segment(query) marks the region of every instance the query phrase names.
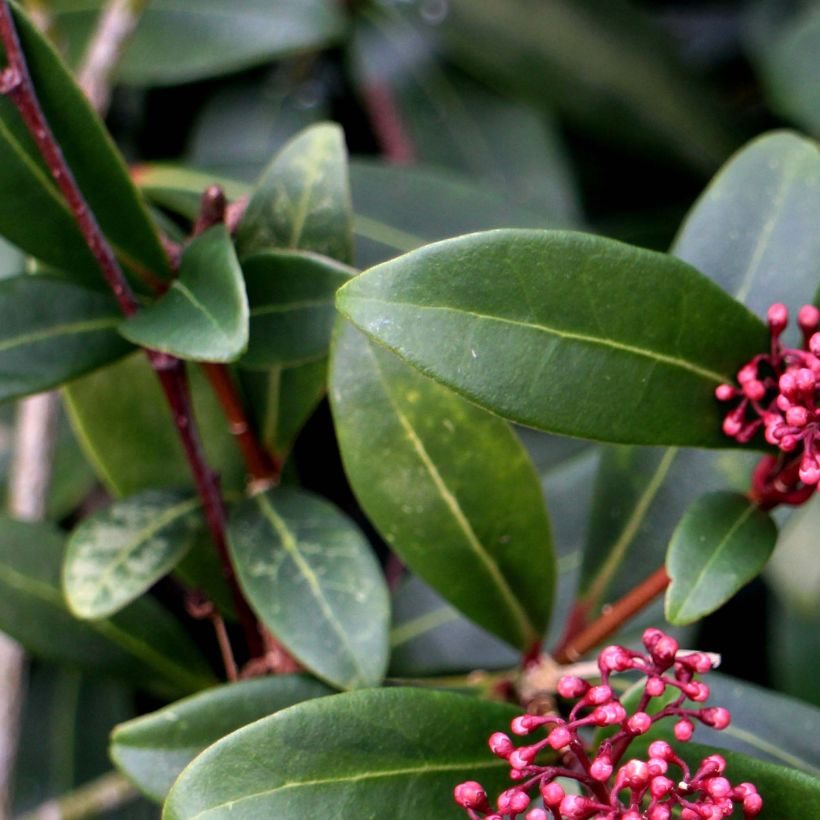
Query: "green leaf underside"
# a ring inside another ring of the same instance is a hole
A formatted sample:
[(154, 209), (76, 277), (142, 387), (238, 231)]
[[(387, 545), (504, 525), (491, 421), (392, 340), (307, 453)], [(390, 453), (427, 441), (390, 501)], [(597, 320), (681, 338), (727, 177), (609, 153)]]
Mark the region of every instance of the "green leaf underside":
[(482, 626), (523, 650), (541, 637), (549, 617), (555, 574), (550, 529), (537, 477), (525, 451), (506, 424), (415, 371), (393, 355), (375, 345), (347, 322), (339, 326), (331, 370), (331, 401), (346, 472), (359, 501), (384, 538), (413, 570), (458, 608)]
[(321, 683), (303, 675), (284, 675), (236, 682), (213, 688), (116, 727), (111, 737), (111, 756), (118, 768), (146, 795), (157, 802), (163, 802), (180, 772), (205, 748), (237, 729), (302, 701), (333, 694), (333, 690)]
[(106, 295), (80, 287), (64, 279), (44, 276), (19, 275), (0, 281), (0, 400), (15, 398), (48, 389), (109, 363), (126, 354), (131, 348), (115, 331), (122, 318), (113, 300)]
[(337, 125), (323, 123), (306, 129), (285, 146), (272, 161), (252, 193), (242, 220), (237, 231), (237, 246), (242, 257), (255, 252), (277, 248), (309, 250), (349, 264), (352, 257), (352, 213), (347, 172), (347, 157), (343, 133)]
[(242, 265), (250, 306), (250, 336), (248, 349), (241, 359), (241, 366), (257, 369), (280, 365), (295, 365), (326, 356), (336, 312), (334, 301), (335, 291), (356, 271), (346, 266), (315, 254), (292, 251), (269, 251), (244, 258)]
[[(820, 150), (815, 142), (789, 132), (776, 132), (759, 137), (734, 155), (716, 176), (690, 212), (674, 244), (673, 252), (700, 270), (762, 317), (773, 302), (783, 302), (793, 311), (812, 299), (817, 288), (817, 260), (820, 256), (820, 235), (814, 228), (820, 218)], [(737, 360), (738, 369), (745, 360)]]
[(177, 697), (194, 692), (213, 683), (213, 677), (193, 644), (175, 620), (150, 599), (141, 599), (111, 618), (85, 622), (75, 620), (68, 611), (60, 589), (60, 576), (63, 547), (63, 538), (51, 527), (0, 519), (0, 627), (21, 643), (32, 654), (93, 672), (121, 678), (162, 697)]
[(124, 336), (137, 344), (188, 359), (211, 362), (227, 362), (235, 360), (244, 352), (248, 342), (248, 305), (242, 274), (227, 228), (218, 224), (193, 240), (183, 253), (179, 274), (165, 294), (154, 304), (141, 310), (119, 327)]
[[(246, 0), (232, 5), (228, 15), (221, 0), (153, 0), (142, 13), (139, 25), (123, 56), (119, 74), (124, 82), (136, 85), (172, 85), (209, 78), (327, 46), (341, 37), (345, 26), (344, 14), (332, 0)], [(62, 40), (67, 40), (71, 57), (78, 59), (104, 5), (102, 0), (78, 3), (74, 0), (54, 0), (50, 7)]]
[[(150, 271), (155, 277), (168, 278), (168, 263), (141, 197), (130, 180), (126, 166), (98, 117), (53, 48), (26, 17), (13, 4), (12, 11), (35, 88), (47, 119), (86, 199), (120, 258), (134, 270)], [(32, 255), (102, 287), (101, 275), (77, 228), (63, 199), (10, 100), (4, 98), (0, 103), (0, 181), (5, 189), (16, 193), (0, 205), (0, 233)]]
[(84, 519), (69, 538), (63, 571), (63, 585), (68, 606), (78, 618), (97, 618), (112, 614), (136, 598), (172, 569), (191, 547), (202, 525), (199, 500), (187, 494), (165, 490), (150, 490), (141, 494), (119, 501)]
[(381, 571), (365, 538), (353, 523), (328, 502), (300, 490), (283, 487), (242, 502), (232, 513), (228, 528), (230, 550), (243, 591), (260, 619), (293, 655), (319, 677), (342, 689), (377, 685), (383, 677), (387, 662), (389, 615), (388, 595)]
[(516, 713), (515, 707), (442, 692), (396, 688), (347, 693), (305, 702), (239, 730), (206, 750), (184, 771), (170, 793), (163, 816), (167, 820), (214, 820), (231, 816), (256, 817), (410, 817), (461, 818), (464, 812), (451, 799), (454, 785), (466, 779), (480, 779), (492, 794), (508, 781), (508, 768), (486, 751), (486, 737), (505, 726)]
[[(114, 365), (101, 370), (69, 385), (65, 392), (72, 425), (87, 457), (105, 486), (117, 496), (127, 496), (151, 488), (194, 487), (191, 474), (157, 377), (142, 354), (137, 353)], [(228, 431), (223, 411), (199, 368), (189, 367), (188, 372), (195, 412), (209, 464), (221, 475), (223, 488), (228, 490), (244, 488), (245, 470), (233, 436)]]
[(723, 492), (701, 496), (687, 511), (673, 534), (667, 557), (667, 570), (671, 579), (666, 598), (666, 617), (671, 623), (686, 624), (695, 621), (718, 608), (761, 571), (774, 548), (777, 538), (777, 528), (769, 515), (740, 494)]
[(716, 385), (731, 378), (738, 364), (767, 346), (764, 324), (700, 274), (675, 258), (597, 237), (563, 232), (495, 231), (437, 243), (371, 269), (344, 286), (337, 295), (338, 308), (369, 334), (425, 372), (501, 416), (547, 431), (612, 442), (722, 447), (728, 444), (720, 429), (720, 409), (712, 394)]

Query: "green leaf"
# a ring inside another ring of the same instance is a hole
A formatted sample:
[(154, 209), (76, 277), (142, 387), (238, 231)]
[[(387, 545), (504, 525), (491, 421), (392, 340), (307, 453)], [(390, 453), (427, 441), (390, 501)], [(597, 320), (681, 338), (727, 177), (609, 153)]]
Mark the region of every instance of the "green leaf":
[(250, 304), (250, 339), (247, 351), (240, 361), (243, 367), (258, 369), (279, 365), (294, 365), (326, 356), (335, 317), (334, 295), (338, 287), (345, 283), (355, 271), (348, 267), (316, 254), (292, 251), (268, 251), (244, 258), (242, 266)]
[(177, 697), (194, 692), (213, 683), (214, 679), (195, 647), (175, 619), (150, 599), (141, 599), (111, 618), (85, 622), (75, 620), (68, 611), (62, 595), (60, 581), (64, 539), (48, 525), (23, 523), (0, 518), (0, 628), (16, 639), (32, 654), (95, 673), (121, 678), (162, 697)]
[[(449, 0), (444, 15), (426, 30), (444, 56), (480, 80), (538, 106), (556, 104), (572, 120), (610, 140), (615, 139), (656, 149), (660, 147), (690, 163), (694, 168), (708, 170), (720, 163), (735, 142), (730, 122), (708, 91), (676, 60), (672, 45), (633, 5), (617, 0), (481, 0)], [(407, 17), (419, 18), (417, 6), (397, 5)]]
[(300, 704), (239, 730), (206, 750), (184, 771), (170, 793), (163, 816), (167, 820), (199, 817), (228, 818), (232, 810), (244, 816), (296, 818), (324, 816), (460, 818), (465, 814), (453, 801), (452, 788), (465, 779), (480, 779), (491, 793), (508, 782), (508, 765), (488, 753), (485, 742), (491, 732), (504, 728), (516, 713), (515, 707), (442, 692), (395, 688), (341, 694)]
[(201, 205), (202, 192), (211, 185), (220, 185), (229, 200), (234, 200), (249, 194), (252, 188), (248, 183), (213, 173), (170, 163), (149, 163), (137, 166), (132, 173), (142, 192), (154, 203), (182, 216), (192, 222), (196, 219)]
[(771, 604), (771, 611), (767, 611), (770, 626), (766, 637), (770, 655), (769, 671), (774, 685), (783, 692), (820, 707), (820, 682), (816, 673), (816, 660), (820, 655), (820, 614), (807, 614), (791, 608), (786, 602), (775, 599)]
[(454, 170), (499, 191), (510, 202), (527, 208), (562, 227), (579, 224), (581, 211), (579, 196), (557, 127), (545, 111), (500, 96), (471, 81), (437, 59), (430, 36), (409, 23), (387, 5), (362, 8), (350, 47), (355, 80), (361, 97), (388, 92), (404, 129), (414, 161)]
[(769, 514), (738, 493), (717, 492), (700, 497), (686, 512), (672, 536), (667, 557), (667, 570), (671, 579), (666, 598), (666, 618), (674, 624), (692, 623), (718, 608), (761, 571), (774, 548), (777, 538), (777, 529)]
[(364, 536), (350, 520), (324, 500), (300, 490), (282, 487), (243, 502), (232, 512), (228, 526), (229, 546), (239, 580), (249, 602), (264, 624), (300, 662), (321, 678), (343, 689), (376, 685), (383, 676), (387, 662), (389, 608), (387, 590), (380, 569)]
[(97, 618), (110, 615), (137, 598), (171, 570), (191, 547), (198, 532), (203, 527), (199, 500), (187, 494), (164, 490), (150, 490), (117, 502), (84, 519), (72, 532), (68, 542), (63, 571), (63, 586), (69, 609), (79, 618)]
[[(107, 488), (116, 496), (128, 496), (150, 488), (193, 487), (193, 479), (158, 380), (142, 354), (135, 354), (114, 366), (110, 366), (70, 385), (66, 391), (67, 406), (75, 431), (88, 459)], [(220, 473), (223, 489), (243, 489), (245, 471), (234, 439), (229, 433), (223, 412), (199, 368), (189, 368), (189, 375), (195, 413), (209, 463)]]
[(194, 534), (189, 550), (174, 567), (174, 574), (187, 588), (199, 590), (216, 606), (218, 611), (226, 619), (237, 620), (234, 595), (224, 573), (222, 564), (210, 534), (204, 529)]
[(583, 603), (589, 614), (595, 614), (606, 601), (613, 601), (625, 594), (653, 568), (662, 565), (669, 541), (681, 517), (692, 502), (705, 492), (727, 489), (742, 491), (748, 486), (748, 477), (760, 455), (736, 451), (707, 451), (671, 448), (604, 447), (595, 483), (594, 498), (586, 536), (579, 589)]
[[(783, 302), (793, 310), (812, 300), (817, 286), (820, 252), (820, 236), (813, 228), (820, 216), (820, 150), (815, 142), (788, 132), (774, 132), (754, 140), (735, 155), (718, 173), (690, 212), (674, 245), (673, 252), (700, 270), (759, 315), (764, 315), (772, 302)], [(745, 361), (738, 358), (737, 368)]]
[(44, 276), (20, 275), (0, 281), (0, 401), (43, 391), (100, 367), (123, 356), (132, 348), (117, 336), (116, 328), (122, 319), (115, 302), (106, 295), (86, 289), (63, 279)]
[(589, 235), (561, 232), (495, 231), (438, 243), (373, 268), (339, 289), (337, 306), (361, 328), (426, 373), (501, 416), (547, 431), (620, 443), (673, 444), (720, 447), (728, 444), (721, 431), (720, 407), (712, 395), (716, 385), (731, 378), (738, 365), (768, 345), (766, 329), (760, 321), (695, 270), (675, 258)]
[(254, 416), (257, 420), (257, 427), (264, 442), (273, 453), (283, 457), (289, 452), (297, 436), (324, 396), (327, 386), (327, 359), (289, 367), (276, 366), (266, 372), (239, 370), (239, 376), (244, 390), (249, 399)]
[[(167, 259), (142, 201), (130, 179), (124, 162), (99, 119), (53, 48), (21, 12), (13, 5), (14, 18), (35, 88), (47, 119), (86, 199), (121, 260), (134, 272), (164, 279), (170, 276)], [(75, 223), (57, 187), (24, 127), (15, 107), (7, 97), (0, 101), (0, 183), (4, 190), (16, 193), (0, 200), (0, 233), (27, 252), (62, 270), (104, 287), (102, 276)]]
[(452, 237), (462, 234), (501, 227), (520, 228), (536, 228), (555, 227), (541, 214), (512, 203), (501, 194), (465, 175), (420, 167), (398, 167), (372, 161), (355, 160), (351, 164), (351, 182), (355, 212), (356, 261), (359, 266), (371, 266), (433, 241)]
[(239, 358), (248, 345), (248, 304), (242, 273), (227, 228), (218, 224), (193, 240), (182, 255), (179, 274), (165, 294), (154, 304), (140, 311), (119, 327), (121, 334), (136, 344), (187, 359), (210, 362), (228, 362)]
[[(344, 34), (345, 20), (343, 12), (333, 0), (245, 0), (232, 4), (228, 15), (221, 0), (165, 0), (149, 4), (142, 14), (138, 28), (124, 55), (118, 74), (124, 83), (136, 85), (172, 85), (214, 77), (290, 56), (323, 48), (336, 42)], [(74, 62), (78, 59), (105, 3), (101, 0), (78, 3), (74, 0), (55, 0), (48, 5), (53, 10), (57, 31), (67, 39)]]
[(205, 748), (237, 729), (300, 702), (332, 694), (333, 690), (308, 677), (300, 675), (285, 675), (243, 681), (213, 688), (116, 727), (111, 738), (110, 755), (118, 767), (145, 795), (158, 802), (163, 802), (180, 772)]
[(262, 176), (252, 194), (237, 232), (237, 246), (243, 257), (255, 252), (279, 248), (309, 250), (348, 264), (352, 256), (352, 218), (349, 185), (347, 175), (347, 158), (343, 132), (339, 126), (325, 123), (310, 127), (292, 140), (276, 155)]
[(339, 327), (331, 369), (331, 398), (338, 439), (348, 478), (362, 507), (389, 545), (423, 579), (476, 623), (523, 650), (542, 637), (550, 615), (555, 571), (549, 524), (537, 477), (526, 453), (506, 423), (474, 406), (419, 373), (345, 323)]

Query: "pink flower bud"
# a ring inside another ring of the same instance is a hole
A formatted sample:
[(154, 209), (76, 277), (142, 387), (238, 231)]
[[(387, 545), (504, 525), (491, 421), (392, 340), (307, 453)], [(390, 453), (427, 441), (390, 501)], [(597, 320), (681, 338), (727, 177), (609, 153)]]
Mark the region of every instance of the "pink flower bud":
[(502, 814), (506, 813), (517, 814), (526, 810), (530, 802), (530, 798), (523, 790), (516, 788), (511, 788), (501, 793), (497, 800), (497, 805), (498, 809)]
[(532, 763), (537, 753), (537, 749), (533, 747), (522, 747), (515, 750), (510, 754), (509, 759), (510, 764), (513, 768), (521, 770), (525, 768)]
[(795, 375), (795, 381), (797, 389), (802, 392), (808, 394), (812, 394), (816, 386), (816, 378), (812, 370), (805, 368), (800, 368)]
[(705, 784), (705, 789), (710, 796), (716, 799), (721, 799), (726, 797), (731, 793), (732, 789), (730, 782), (724, 777), (719, 776), (708, 779)]
[(599, 726), (603, 726), (620, 724), (626, 718), (626, 712), (623, 706), (617, 701), (613, 701), (596, 708), (592, 714), (593, 721)]
[(752, 380), (757, 378), (758, 372), (757, 365), (750, 363), (744, 366), (738, 371), (737, 378), (739, 383), (743, 385)]
[(576, 676), (564, 676), (558, 680), (557, 690), (559, 695), (564, 698), (569, 699), (577, 699), (583, 696), (590, 689), (590, 684), (586, 681)]
[(804, 305), (798, 312), (797, 322), (804, 334), (811, 334), (816, 331), (820, 322), (820, 310), (816, 307), (812, 305)]
[(763, 383), (757, 379), (752, 379), (745, 383), (743, 387), (744, 395), (752, 401), (759, 401), (763, 399), (766, 393), (766, 389)]
[(598, 657), (598, 664), (602, 672), (621, 672), (631, 668), (631, 659), (627, 650), (621, 646), (613, 645), (607, 647), (601, 651)]
[(763, 805), (763, 801), (759, 794), (751, 794), (744, 798), (743, 803), (743, 809), (746, 817), (755, 817), (762, 811)]
[(670, 779), (663, 776), (655, 776), (650, 783), (650, 792), (654, 798), (658, 799), (664, 796), (674, 789), (675, 783)]
[(536, 808), (527, 813), (525, 820), (548, 820), (547, 812), (540, 808)]
[(820, 356), (820, 333), (814, 333), (811, 337), (809, 341), (809, 348), (812, 353), (816, 356)]
[(551, 782), (541, 786), (540, 791), (545, 805), (551, 808), (558, 806), (565, 797), (565, 793), (561, 785), (555, 782)]
[(725, 771), (727, 763), (724, 757), (718, 754), (711, 754), (701, 762), (701, 768), (708, 767), (717, 774), (721, 774)]
[(585, 697), (586, 702), (593, 705), (601, 705), (612, 700), (613, 696), (611, 688), (605, 685), (601, 685), (590, 688)]
[(732, 412), (723, 419), (722, 429), (725, 435), (729, 437), (734, 437), (739, 434), (743, 427), (743, 423), (742, 419), (738, 417), (737, 413)]
[(652, 627), (645, 630), (642, 636), (642, 641), (647, 650), (651, 651), (657, 641), (664, 637), (664, 633), (659, 629)]
[(649, 820), (670, 820), (671, 816), (671, 809), (666, 805), (658, 805), (649, 810), (647, 816)]
[(692, 722), (684, 718), (677, 722), (674, 727), (674, 733), (677, 740), (681, 742), (686, 742), (691, 739), (694, 729)]
[(717, 730), (722, 730), (728, 727), (731, 722), (731, 715), (727, 709), (720, 707), (710, 707), (700, 711), (700, 719), (706, 724)]
[(487, 799), (487, 795), (481, 784), (475, 781), (467, 781), (456, 786), (454, 790), (454, 797), (457, 804), (465, 808), (474, 809), (489, 810), (489, 805)]
[(790, 452), (795, 449), (799, 441), (797, 437), (786, 433), (780, 440), (779, 443), (779, 448), (785, 452)]
[(534, 728), (539, 724), (533, 720), (534, 716), (530, 715), (522, 715), (513, 719), (511, 723), (511, 729), (513, 733), (519, 736), (526, 736)]
[(563, 748), (569, 744), (572, 738), (570, 731), (565, 726), (559, 726), (552, 730), (548, 736), (548, 743), (553, 749), (558, 750)]
[(794, 398), (797, 391), (797, 387), (793, 373), (787, 372), (780, 376), (778, 383), (778, 388), (783, 395), (789, 398)]
[(514, 781), (518, 781), (524, 778), (525, 772), (519, 769), (511, 768), (509, 774), (510, 779)]
[(820, 467), (816, 461), (807, 456), (803, 458), (799, 471), (800, 480), (807, 485), (813, 485), (820, 482)]
[(560, 813), (570, 820), (581, 819), (587, 817), (591, 808), (589, 799), (578, 795), (567, 795), (562, 799), (559, 809)]
[(785, 305), (781, 303), (775, 303), (769, 309), (767, 313), (767, 320), (772, 333), (776, 335), (781, 334), (788, 324), (788, 311)]
[(724, 814), (719, 806), (712, 804), (701, 804), (698, 809), (698, 813), (703, 820), (723, 820)]
[(658, 740), (651, 743), (648, 750), (651, 757), (666, 760), (670, 760), (674, 757), (674, 753), (670, 745), (666, 741)]
[(607, 781), (611, 776), (613, 769), (611, 759), (606, 755), (601, 755), (594, 759), (590, 767), (590, 775), (596, 780), (602, 782)]
[(736, 799), (741, 800), (748, 796), (748, 795), (757, 794), (757, 789), (755, 785), (751, 783), (745, 782), (740, 784), (733, 789), (732, 796)]
[(737, 395), (737, 390), (733, 385), (724, 383), (718, 386), (715, 390), (715, 395), (718, 400), (723, 401), (729, 401)]
[(707, 701), (710, 695), (710, 688), (705, 684), (698, 681), (693, 681), (687, 685), (685, 690), (688, 698), (695, 702), (703, 702)]
[(671, 665), (674, 661), (676, 655), (679, 649), (679, 644), (675, 639), (669, 636), (664, 636), (656, 642), (650, 651), (653, 657), (658, 664), (664, 666)]
[(632, 759), (625, 764), (619, 771), (619, 777), (622, 777), (625, 784), (635, 789), (643, 788), (649, 782), (650, 776), (648, 765), (643, 761), (636, 759)]
[(629, 810), (622, 815), (622, 820), (643, 820), (642, 815), (638, 812), (633, 810)]
[(665, 692), (666, 685), (663, 679), (657, 676), (654, 676), (647, 679), (645, 686), (645, 692), (651, 697), (660, 697)]
[(510, 738), (505, 734), (501, 732), (496, 732), (489, 737), (489, 745), (490, 749), (495, 756), (507, 760), (515, 748)]
[(689, 808), (683, 808), (680, 815), (681, 820), (701, 820), (699, 813)]
[(665, 774), (668, 769), (668, 763), (662, 758), (654, 757), (650, 757), (647, 763), (651, 777), (656, 777)]
[(797, 405), (790, 408), (786, 412), (786, 421), (789, 426), (801, 428), (806, 426), (810, 419), (810, 415), (808, 409), (801, 405)]
[(652, 719), (646, 712), (637, 712), (627, 720), (627, 727), (630, 733), (637, 735), (643, 734), (648, 731), (652, 724)]

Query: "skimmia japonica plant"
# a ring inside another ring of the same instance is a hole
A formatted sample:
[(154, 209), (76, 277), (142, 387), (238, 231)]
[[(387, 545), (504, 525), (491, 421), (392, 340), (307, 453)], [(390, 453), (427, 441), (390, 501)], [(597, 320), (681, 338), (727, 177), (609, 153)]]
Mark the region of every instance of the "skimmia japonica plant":
[[(185, 818), (478, 818), (672, 820), (820, 817), (816, 652), (820, 343), (820, 153), (815, 142), (792, 131), (766, 133), (731, 154), (734, 131), (638, 11), (584, 0), (448, 0), (443, 3), (317, 0), (70, 3), (0, 2), (0, 396), (17, 414), (0, 416), (0, 469), (6, 471), (8, 431), (16, 424), (9, 515), (0, 519), (0, 626), (28, 653), (14, 775), (0, 754), (0, 802), (21, 813), (58, 794), (61, 815)], [(725, 163), (692, 207), (669, 252), (646, 249), (645, 216), (634, 233), (586, 219), (548, 107), (592, 139), (641, 144), (691, 181)], [(182, 163), (145, 163), (153, 137), (187, 116), (190, 146)], [(116, 79), (122, 80), (109, 119), (130, 156), (127, 164), (101, 118)], [(760, 58), (772, 95), (788, 73)], [(32, 408), (57, 403), (59, 420), (45, 425)], [(349, 158), (347, 145), (367, 150), (378, 142), (381, 158)]]

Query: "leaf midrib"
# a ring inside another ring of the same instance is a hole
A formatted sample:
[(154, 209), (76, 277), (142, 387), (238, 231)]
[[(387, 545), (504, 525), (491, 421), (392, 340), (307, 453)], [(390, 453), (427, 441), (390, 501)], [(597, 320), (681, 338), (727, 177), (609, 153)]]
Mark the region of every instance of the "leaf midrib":
[(369, 302), (387, 306), (411, 308), (421, 311), (439, 311), (472, 317), (480, 321), (494, 322), (515, 327), (521, 327), (564, 339), (607, 348), (643, 358), (655, 363), (662, 363), (692, 373), (715, 383), (731, 382), (731, 377), (699, 366), (687, 360), (609, 339), (561, 330), (546, 325), (486, 314), (461, 308), (455, 308), (444, 305), (425, 305), (393, 300), (378, 299), (373, 297), (354, 295), (346, 295), (347, 302)]
[(45, 329), (22, 334), (6, 339), (0, 340), (0, 354), (28, 344), (34, 344), (57, 337), (75, 334), (90, 333), (102, 330), (113, 329), (122, 321), (122, 317), (106, 317), (93, 320), (85, 320), (77, 322), (53, 325)]

